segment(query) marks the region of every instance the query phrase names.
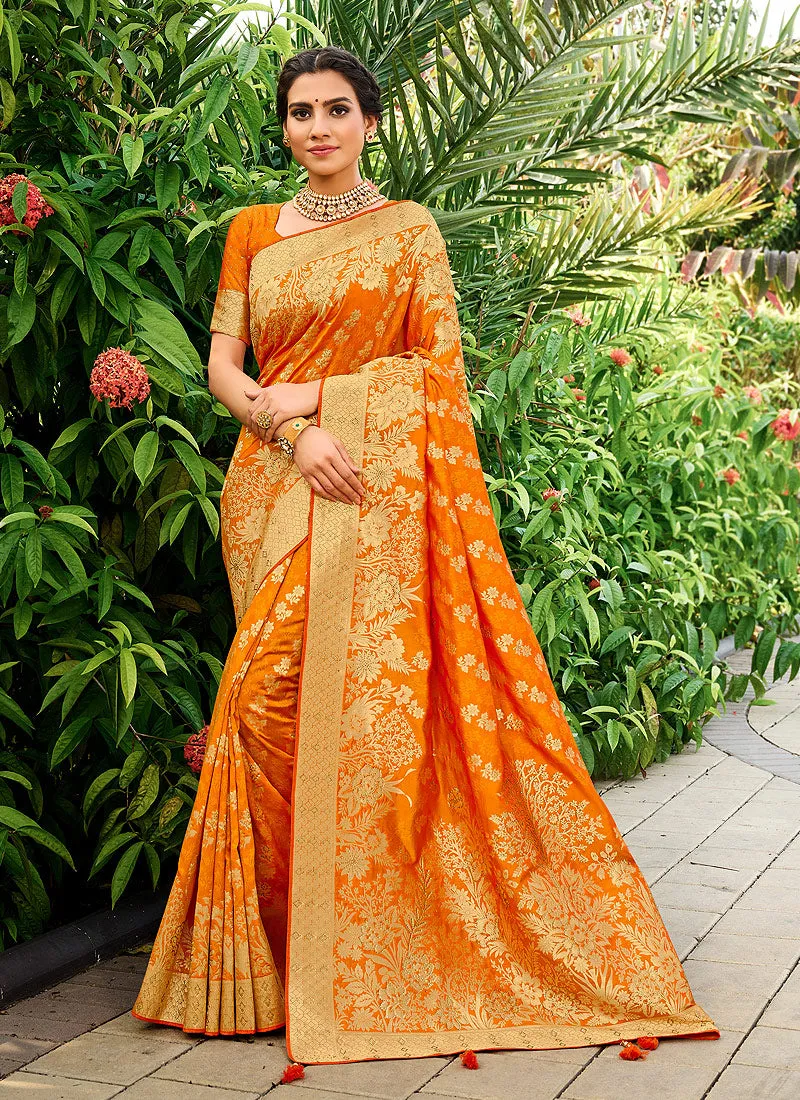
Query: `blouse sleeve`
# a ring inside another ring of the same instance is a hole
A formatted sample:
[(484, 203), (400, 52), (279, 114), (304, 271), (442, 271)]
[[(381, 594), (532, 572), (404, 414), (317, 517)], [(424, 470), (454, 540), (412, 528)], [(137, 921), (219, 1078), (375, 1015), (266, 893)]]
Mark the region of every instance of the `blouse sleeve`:
[(210, 326), (210, 332), (220, 332), (241, 339), (247, 344), (251, 344), (249, 308), (249, 280), (250, 258), (249, 240), (250, 232), (250, 208), (245, 208), (234, 216), (229, 226), (223, 254), (219, 284)]

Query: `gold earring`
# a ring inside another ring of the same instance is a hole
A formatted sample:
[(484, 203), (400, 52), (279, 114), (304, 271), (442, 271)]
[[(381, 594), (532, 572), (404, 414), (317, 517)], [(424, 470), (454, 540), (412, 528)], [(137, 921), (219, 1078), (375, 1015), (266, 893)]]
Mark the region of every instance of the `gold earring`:
[(291, 140), (288, 137), (284, 136), (283, 141), (284, 145), (288, 146), (291, 144)]

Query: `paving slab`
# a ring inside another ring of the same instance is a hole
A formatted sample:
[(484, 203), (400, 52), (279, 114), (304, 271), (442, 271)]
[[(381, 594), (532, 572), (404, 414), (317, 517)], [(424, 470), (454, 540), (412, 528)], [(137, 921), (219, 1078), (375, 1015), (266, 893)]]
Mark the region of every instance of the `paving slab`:
[(786, 1069), (779, 1069), (751, 1066), (737, 1063), (726, 1068), (707, 1095), (708, 1100), (796, 1100), (800, 1093), (800, 1073)]
[(22, 1070), (11, 1074), (0, 1081), (0, 1099), (5, 1100), (107, 1100), (121, 1092), (120, 1086), (71, 1078), (62, 1078)]
[(29, 1064), (29, 1068), (41, 1074), (120, 1085), (128, 1085), (173, 1059), (180, 1058), (183, 1048), (173, 1043), (118, 1034), (100, 1034), (90, 1031), (42, 1055)]
[[(211, 1038), (186, 1050), (174, 1054), (152, 1073), (152, 1077), (160, 1081), (165, 1096), (169, 1096), (171, 1082), (179, 1081), (184, 1083), (227, 1088), (233, 1087), (246, 1091), (261, 1093), (279, 1082), (288, 1061), (284, 1037), (278, 1038), (266, 1034), (253, 1037), (227, 1037)], [(159, 1049), (175, 1045), (160, 1043)], [(307, 1076), (313, 1067), (305, 1067)], [(322, 1067), (337, 1069), (341, 1067)]]

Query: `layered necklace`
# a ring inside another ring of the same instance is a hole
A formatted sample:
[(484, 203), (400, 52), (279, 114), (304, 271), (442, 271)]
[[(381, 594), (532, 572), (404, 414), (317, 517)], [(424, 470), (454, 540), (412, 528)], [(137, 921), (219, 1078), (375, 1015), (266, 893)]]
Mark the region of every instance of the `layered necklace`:
[(296, 209), (306, 217), (312, 220), (325, 222), (339, 219), (362, 209), (375, 203), (377, 199), (383, 197), (374, 183), (370, 180), (362, 180), (359, 184), (347, 191), (337, 194), (327, 194), (316, 191), (307, 184), (295, 195), (292, 201)]

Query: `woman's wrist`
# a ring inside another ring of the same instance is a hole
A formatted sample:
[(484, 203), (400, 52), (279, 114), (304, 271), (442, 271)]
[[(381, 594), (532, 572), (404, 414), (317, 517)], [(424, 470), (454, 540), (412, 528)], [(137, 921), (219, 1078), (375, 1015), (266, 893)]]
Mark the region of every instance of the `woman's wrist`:
[(321, 380), (314, 380), (304, 384), (308, 398), (308, 405), (304, 412), (305, 417), (316, 414), (318, 408)]

